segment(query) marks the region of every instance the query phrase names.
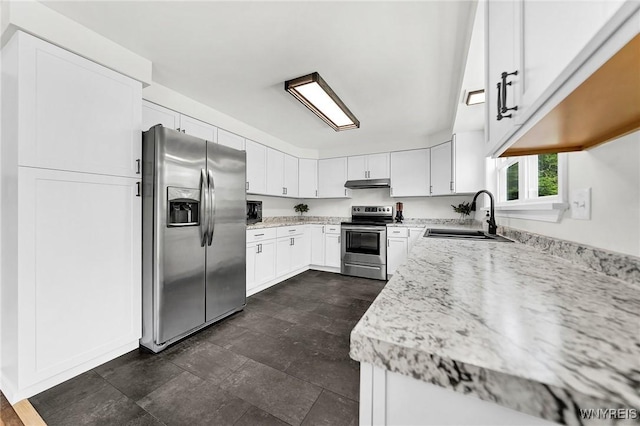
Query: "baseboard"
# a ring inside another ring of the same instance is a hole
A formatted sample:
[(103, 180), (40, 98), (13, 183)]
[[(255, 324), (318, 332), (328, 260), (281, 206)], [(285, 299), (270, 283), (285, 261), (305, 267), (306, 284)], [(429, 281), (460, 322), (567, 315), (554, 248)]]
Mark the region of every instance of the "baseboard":
[(139, 340), (135, 340), (81, 364), (27, 387), (21, 389), (14, 387), (12, 382), (6, 381), (6, 377), (3, 378), (3, 392), (9, 402), (13, 405), (17, 404), (21, 400), (27, 399), (41, 392), (51, 388), (59, 384), (116, 358), (139, 347)]
[(341, 272), (339, 267), (322, 266), (316, 265), (310, 265), (309, 269), (314, 270), (326, 272), (337, 273), (339, 274)]
[(278, 277), (259, 286), (247, 291), (247, 297), (260, 292), (272, 286), (284, 281), (297, 275), (308, 270), (309, 270), (309, 266), (305, 266), (305, 267), (295, 270), (284, 275)]

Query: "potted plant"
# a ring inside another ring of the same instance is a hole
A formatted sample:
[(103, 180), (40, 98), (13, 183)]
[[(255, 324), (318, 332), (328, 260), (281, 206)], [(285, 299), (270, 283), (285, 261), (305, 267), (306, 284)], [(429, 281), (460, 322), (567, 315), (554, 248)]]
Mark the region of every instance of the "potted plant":
[(458, 206), (451, 205), (454, 211), (455, 212), (460, 214), (460, 220), (465, 220), (467, 215), (468, 216), (469, 216), (471, 212), (471, 206), (469, 202), (463, 202), (457, 205)]
[(294, 206), (294, 210), (299, 213), (300, 213), (300, 220), (304, 219), (303, 218), (303, 215), (304, 213), (309, 211), (309, 208), (307, 204), (302, 204), (302, 203)]

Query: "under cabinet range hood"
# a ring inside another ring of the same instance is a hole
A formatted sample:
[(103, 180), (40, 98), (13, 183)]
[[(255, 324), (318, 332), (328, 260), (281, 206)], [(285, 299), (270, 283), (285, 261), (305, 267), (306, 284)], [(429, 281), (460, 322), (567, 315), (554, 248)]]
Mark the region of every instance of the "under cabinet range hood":
[(374, 179), (354, 180), (350, 180), (345, 182), (345, 188), (352, 189), (360, 189), (383, 188), (390, 188), (390, 178), (383, 178), (381, 179)]

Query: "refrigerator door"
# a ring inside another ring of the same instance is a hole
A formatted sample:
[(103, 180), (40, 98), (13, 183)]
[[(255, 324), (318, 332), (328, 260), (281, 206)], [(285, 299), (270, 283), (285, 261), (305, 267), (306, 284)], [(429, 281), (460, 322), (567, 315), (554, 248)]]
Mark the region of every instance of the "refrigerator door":
[(205, 253), (207, 224), (206, 205), (208, 192), (206, 174), (206, 141), (160, 126), (155, 126), (157, 132), (155, 154), (156, 178), (154, 188), (155, 212), (156, 216), (154, 222), (156, 239), (154, 243), (156, 264), (154, 274), (154, 303), (156, 307), (154, 323), (156, 344), (161, 344), (203, 324), (205, 320)]
[(246, 176), (246, 153), (207, 141), (207, 161), (210, 195), (210, 218), (206, 252), (206, 322), (221, 318), (227, 314), (242, 308), (246, 302), (246, 192), (245, 188)]

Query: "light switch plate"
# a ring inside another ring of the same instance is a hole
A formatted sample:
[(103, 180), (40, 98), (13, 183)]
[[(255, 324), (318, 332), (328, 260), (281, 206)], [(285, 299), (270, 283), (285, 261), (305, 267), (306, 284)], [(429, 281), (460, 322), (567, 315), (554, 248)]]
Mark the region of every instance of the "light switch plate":
[(575, 189), (570, 191), (570, 204), (571, 218), (575, 219), (584, 220), (591, 220), (591, 188), (587, 188), (585, 189)]

